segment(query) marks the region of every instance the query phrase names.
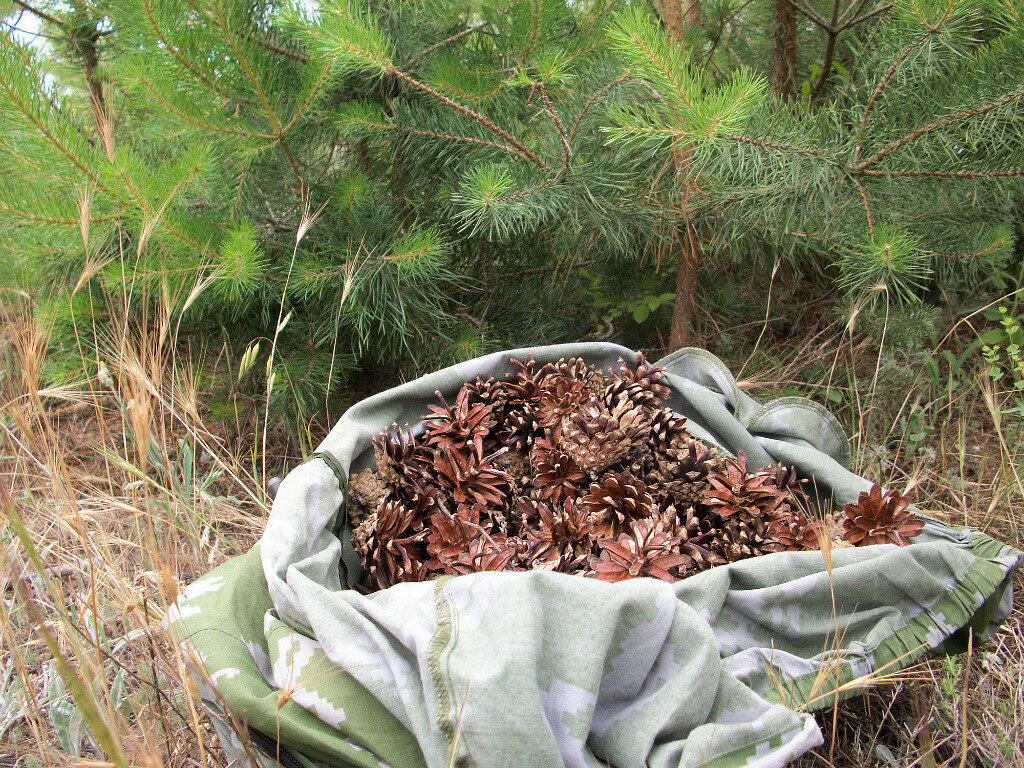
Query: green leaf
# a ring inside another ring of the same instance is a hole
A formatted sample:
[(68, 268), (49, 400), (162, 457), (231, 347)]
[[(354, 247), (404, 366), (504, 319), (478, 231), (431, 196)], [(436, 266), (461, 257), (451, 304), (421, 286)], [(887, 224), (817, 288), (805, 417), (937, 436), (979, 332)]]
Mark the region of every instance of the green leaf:
[(992, 346), (999, 344), (1005, 340), (1006, 340), (1006, 334), (1004, 330), (1000, 328), (992, 328), (982, 333), (979, 338), (982, 344)]

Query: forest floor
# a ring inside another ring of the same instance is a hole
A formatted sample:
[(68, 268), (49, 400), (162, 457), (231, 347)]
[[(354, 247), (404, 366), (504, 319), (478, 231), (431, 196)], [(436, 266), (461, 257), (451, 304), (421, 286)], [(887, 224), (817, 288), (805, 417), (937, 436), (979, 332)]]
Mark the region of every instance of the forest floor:
[[(212, 379), (189, 365), (164, 335), (124, 333), (93, 359), (104, 359), (93, 379), (46, 390), (39, 385), (47, 354), (45, 333), (9, 317), (0, 340), (0, 589), (0, 766), (217, 766), (223, 762), (205, 722), (181, 653), (164, 639), (159, 620), (185, 584), (257, 541), (270, 506), (263, 480), (296, 465), (302, 456), (285, 429), (263, 434), (259, 398), (217, 396), (216, 412), (199, 382)], [(927, 513), (956, 524), (970, 524), (1020, 548), (1024, 515), (1020, 417), (980, 368), (969, 360), (928, 379), (939, 349), (917, 355), (917, 366), (880, 359), (872, 339), (836, 322), (764, 355), (756, 342), (725, 353), (744, 389), (758, 399), (793, 393), (809, 395), (834, 409), (854, 433), (858, 472), (908, 493)], [(1024, 766), (1024, 609), (1018, 576), (1017, 609), (994, 639), (957, 658), (929, 658), (896, 676), (877, 680), (860, 695), (819, 716), (826, 744), (800, 760), (800, 767)], [(315, 443), (326, 425), (305, 426)], [(952, 336), (941, 348), (964, 347)]]

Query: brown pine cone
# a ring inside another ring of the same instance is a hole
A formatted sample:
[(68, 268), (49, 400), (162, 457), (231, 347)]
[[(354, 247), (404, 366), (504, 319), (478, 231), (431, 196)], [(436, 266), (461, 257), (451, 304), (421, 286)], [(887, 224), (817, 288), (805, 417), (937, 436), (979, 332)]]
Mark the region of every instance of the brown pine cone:
[(708, 476), (713, 472), (719, 473), (725, 468), (715, 450), (692, 438), (681, 447), (670, 449), (657, 459), (657, 467), (651, 474), (656, 495), (662, 503), (672, 502), (683, 508), (699, 504), (711, 486)]
[(671, 394), (671, 389), (663, 384), (657, 383), (664, 377), (664, 369), (648, 365), (642, 354), (638, 354), (637, 364), (635, 368), (631, 368), (620, 358), (618, 365), (618, 371), (612, 372), (603, 394), (606, 405), (610, 408), (627, 401), (635, 407), (643, 407), (649, 409), (658, 408)]
[(417, 580), (423, 562), (424, 546), (428, 533), (422, 522), (430, 504), (422, 499), (412, 506), (400, 499), (390, 498), (383, 503), (353, 531), (353, 545), (362, 558), (363, 567), (382, 589), (402, 581)]
[(628, 472), (621, 473), (609, 473), (596, 482), (591, 483), (589, 491), (582, 499), (582, 505), (589, 517), (590, 522), (597, 535), (617, 537), (626, 530), (628, 524), (635, 520), (651, 517), (656, 511), (655, 502), (644, 483)]
[(392, 488), (404, 488), (417, 493), (430, 484), (432, 459), (431, 450), (422, 444), (413, 436), (411, 428), (407, 423), (404, 433), (395, 422), (389, 430), (383, 430), (373, 443), (377, 471), (385, 484)]
[(811, 519), (800, 509), (793, 507), (788, 507), (784, 510), (776, 512), (768, 526), (767, 537), (773, 541), (767, 546), (772, 551), (793, 551), (816, 550), (820, 549), (820, 537), (824, 530), (822, 523)]
[(849, 504), (844, 507), (845, 518), (843, 522), (844, 531), (843, 539), (857, 546), (890, 543), (905, 546), (923, 530), (924, 524), (909, 508), (909, 499), (891, 490), (884, 493), (879, 485), (874, 484), (868, 492), (860, 492), (857, 504)]
[(570, 573), (577, 571), (586, 564), (591, 550), (591, 528), (588, 515), (582, 508), (567, 500), (558, 508), (542, 502), (537, 505), (540, 522), (539, 526), (528, 530), (525, 537), (528, 547), (524, 557), (524, 564), (531, 569), (547, 569)]
[(772, 514), (785, 498), (785, 494), (773, 485), (765, 475), (748, 472), (744, 455), (742, 451), (735, 460), (726, 458), (721, 469), (709, 473), (708, 478), (711, 487), (705, 493), (702, 500), (703, 506), (723, 518), (735, 517), (746, 522), (763, 520)]
[(626, 579), (647, 576), (670, 582), (678, 581), (691, 560), (685, 555), (669, 552), (667, 538), (657, 531), (646, 521), (636, 521), (628, 532), (621, 533), (616, 540), (608, 538), (599, 540), (597, 544), (599, 555), (591, 558), (591, 566), (600, 580), (610, 582), (618, 582)]
[(425, 443), (431, 446), (448, 445), (461, 450), (471, 445), (482, 451), (483, 441), (497, 422), (492, 416), (492, 406), (480, 403), (470, 404), (470, 390), (464, 386), (459, 392), (454, 404), (449, 406), (439, 391), (435, 393), (442, 402), (442, 406), (428, 405), (429, 413), (422, 418), (426, 433)]
[(540, 498), (558, 506), (563, 499), (575, 499), (587, 482), (588, 476), (576, 463), (568, 453), (558, 448), (539, 451), (536, 447), (532, 454), (534, 473), (532, 484), (539, 492)]
[(449, 494), (456, 505), (475, 507), (479, 506), (496, 508), (501, 506), (506, 496), (511, 478), (507, 473), (497, 469), (488, 462), (478, 449), (471, 452), (460, 451), (447, 444), (441, 444), (434, 457), (434, 469), (439, 486)]
[(651, 424), (649, 417), (639, 408), (623, 403), (610, 410), (601, 404), (592, 402), (583, 404), (580, 409), (562, 421), (561, 446), (582, 469), (597, 473), (623, 461), (645, 444), (649, 435)]

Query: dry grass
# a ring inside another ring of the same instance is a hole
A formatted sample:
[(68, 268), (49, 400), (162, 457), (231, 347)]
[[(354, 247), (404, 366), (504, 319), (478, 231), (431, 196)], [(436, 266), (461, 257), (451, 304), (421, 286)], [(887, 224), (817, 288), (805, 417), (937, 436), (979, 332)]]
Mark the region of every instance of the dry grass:
[[(222, 764), (186, 670), (189, 661), (165, 640), (158, 622), (183, 585), (257, 540), (266, 517), (265, 473), (275, 474), (291, 456), (264, 454), (262, 430), (214, 429), (206, 423), (196, 375), (175, 348), (169, 316), (157, 314), (144, 328), (125, 326), (81, 355), (99, 374), (76, 385), (44, 391), (40, 384), (47, 337), (21, 299), (5, 299), (0, 354), (4, 365), (0, 388), (0, 603), (0, 765), (206, 766)], [(899, 429), (905, 404), (884, 399), (875, 357), (850, 326), (827, 326), (790, 358), (801, 364), (777, 368), (755, 356), (759, 375), (744, 382), (758, 396), (771, 382), (792, 381), (811, 393), (839, 387), (851, 421), (862, 426), (857, 442), (862, 471), (898, 487), (910, 486), (922, 506), (955, 523), (971, 523), (1019, 546), (1024, 497), (1016, 473), (1015, 441), (977, 383), (929, 415), (933, 429), (924, 451), (905, 452)], [(1024, 612), (1021, 605), (994, 642), (957, 659), (932, 659), (891, 680), (874, 680), (865, 694), (820, 717), (827, 745), (802, 760), (804, 766), (1016, 766), (1024, 764)], [(864, 377), (836, 382), (863, 356)], [(889, 452), (874, 450), (891, 422)]]

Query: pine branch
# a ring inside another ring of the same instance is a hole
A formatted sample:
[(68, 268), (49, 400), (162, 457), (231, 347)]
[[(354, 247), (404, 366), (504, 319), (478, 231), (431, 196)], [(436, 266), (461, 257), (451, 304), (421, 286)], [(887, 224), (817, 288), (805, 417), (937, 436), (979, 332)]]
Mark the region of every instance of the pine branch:
[(833, 159), (825, 152), (808, 147), (796, 146), (772, 141), (765, 139), (759, 139), (738, 134), (728, 134), (724, 137), (738, 143), (751, 145), (769, 149), (800, 154), (807, 154), (830, 160)]
[(521, 142), (505, 130), (501, 128), (483, 114), (469, 108), (453, 100), (426, 84), (416, 79), (389, 63), (387, 71), (391, 75), (472, 120), (499, 137), (517, 150), (524, 157), (536, 166), (543, 169), (550, 169), (549, 165), (541, 160)]
[(898, 149), (949, 124), (978, 117), (1007, 104), (1024, 97), (1024, 85), (1016, 90), (994, 101), (973, 109), (963, 110), (926, 125), (907, 134), (903, 137), (891, 143), (860, 163), (852, 166), (855, 170), (865, 170)]
[(568, 172), (572, 158), (572, 150), (569, 142), (568, 135), (563, 124), (546, 93), (543, 84), (538, 82), (534, 85), (544, 105), (544, 111), (549, 115), (556, 130), (559, 140), (562, 152), (562, 168), (558, 175), (560, 179)]
[(329, 77), (331, 73), (331, 66), (323, 66), (319, 76), (316, 81), (307, 93), (299, 107), (292, 116), (282, 130), (282, 134), (288, 132), (295, 123), (306, 111), (314, 101)]
[(577, 117), (569, 134), (568, 142), (572, 142), (583, 119), (598, 101), (611, 91), (629, 79), (629, 74), (623, 74), (594, 93), (587, 101)]
[(299, 184), (300, 190), (300, 198), (305, 187), (305, 182), (297, 161), (292, 151), (284, 137), (283, 127), (264, 90), (229, 25), (220, 4), (217, 0), (213, 0), (211, 6), (217, 10), (215, 20), (221, 30), (223, 36), (231, 48), (235, 56), (236, 62), (242, 70), (261, 103), (274, 131), (275, 137), (281, 148)]
[(474, 143), (478, 145), (496, 148), (523, 159), (529, 159), (518, 150), (508, 145), (483, 139), (472, 137), (411, 128), (392, 124), (376, 124), (364, 121), (365, 125), (383, 130), (394, 131), (419, 136), (440, 139), (446, 141)]
[(858, 161), (868, 120), (875, 103), (882, 93), (900, 66), (914, 51), (934, 33), (927, 31), (914, 40), (899, 52), (874, 90), (863, 110), (853, 156), (854, 164)]
[(825, 32), (831, 31), (832, 25), (814, 9), (805, 5), (799, 0), (787, 0), (788, 4)]
[(427, 47), (411, 57), (406, 65), (409, 69), (421, 61), (440, 48), (445, 47), (461, 40), (483, 27), (484, 23), (482, 22), (478, 24), (471, 25), (447, 38), (437, 42)]
[(1006, 245), (998, 241), (992, 243), (984, 248), (975, 251), (943, 252), (926, 249), (922, 249), (922, 252), (932, 257), (937, 258), (956, 260), (976, 260), (986, 255), (998, 252)]
[(247, 41), (253, 43), (273, 52), (301, 63), (308, 63), (310, 57), (301, 51), (297, 51), (285, 48), (243, 29), (240, 31)]
[[(67, 219), (51, 216), (42, 215), (7, 205), (0, 201), (0, 212), (26, 220), (34, 223), (70, 226), (78, 226), (80, 220), (76, 218), (67, 218)], [(96, 219), (91, 219), (90, 222), (98, 221)]]
[(6, 78), (0, 78), (0, 89), (7, 93), (8, 98), (29, 121), (60, 153), (66, 159), (98, 186), (104, 186), (98, 176), (67, 146), (63, 143), (52, 129), (32, 110), (30, 105), (21, 98), (21, 94), (15, 90)]
[(1024, 176), (1024, 167), (999, 170), (980, 171), (962, 170), (896, 170), (888, 171), (866, 170), (855, 172), (851, 169), (851, 173), (859, 173), (859, 175), (875, 177), (904, 178), (922, 177), (933, 178), (960, 178), (967, 179), (971, 178), (984, 179), (1009, 178)]
[(11, 0), (15, 5), (30, 13), (40, 19), (48, 22), (62, 29), (66, 28), (62, 21), (51, 15), (32, 6), (23, 0)]
[(182, 69), (191, 75), (230, 103), (236, 103), (236, 99), (199, 68), (182, 55), (179, 49), (169, 37), (166, 30), (160, 24), (150, 0), (138, 0), (143, 10), (144, 16), (155, 37), (170, 54)]
[(859, 180), (854, 179), (855, 184), (861, 198), (865, 212), (869, 233), (873, 233), (874, 229), (873, 219), (866, 192), (863, 186)]
[(213, 132), (241, 137), (265, 139), (275, 139), (274, 135), (262, 132), (242, 130), (214, 124), (197, 118), (184, 112), (175, 105), (152, 83), (150, 79), (141, 75), (135, 75), (154, 99), (170, 112), (181, 119), (196, 127)]
[[(842, 19), (840, 19), (840, 29), (845, 30), (850, 29), (889, 11), (894, 7), (895, 3), (888, 3), (873, 10), (860, 15), (848, 22), (843, 23)], [(855, 6), (851, 4), (851, 8)]]

